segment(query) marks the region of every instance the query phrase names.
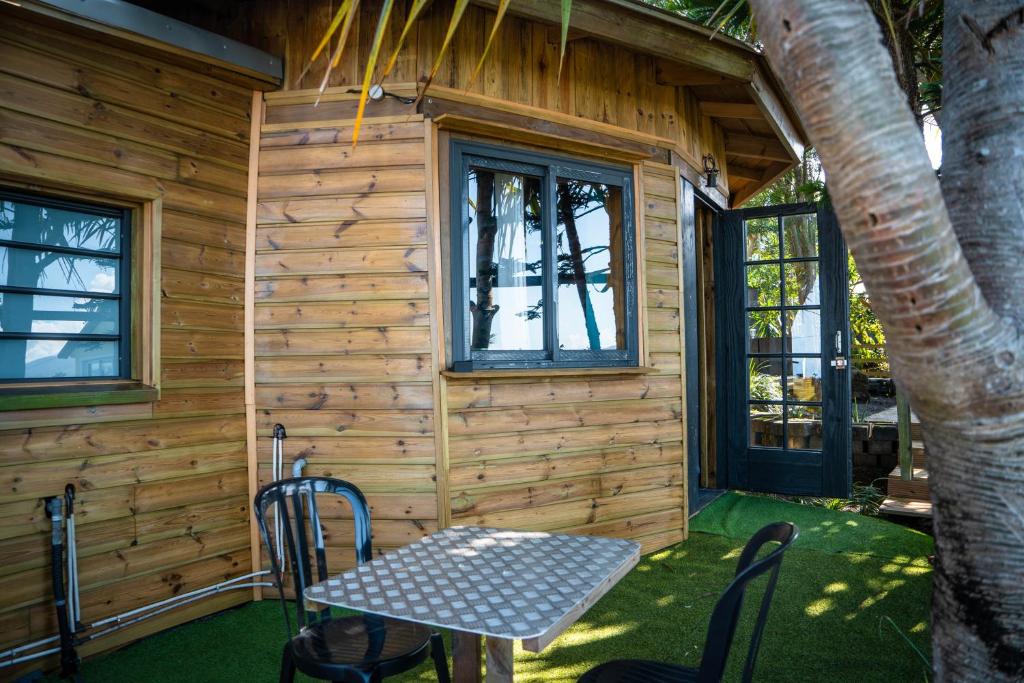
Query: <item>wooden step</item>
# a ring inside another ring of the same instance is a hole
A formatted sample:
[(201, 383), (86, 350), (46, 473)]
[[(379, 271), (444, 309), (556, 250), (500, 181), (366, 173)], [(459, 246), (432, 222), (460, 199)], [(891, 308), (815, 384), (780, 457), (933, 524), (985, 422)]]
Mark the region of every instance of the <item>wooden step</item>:
[(923, 440), (921, 424), (917, 421), (916, 416), (912, 416), (911, 429), (911, 437), (912, 441), (921, 441)]
[(902, 498), (929, 501), (928, 472), (923, 468), (914, 468), (911, 480), (903, 480), (901, 476), (901, 469), (898, 465), (890, 474), (888, 478), (888, 496), (895, 498)]
[(883, 514), (908, 516), (924, 518), (930, 518), (932, 514), (932, 505), (930, 501), (906, 499), (901, 498), (889, 497), (882, 504), (878, 511)]
[(923, 441), (917, 440), (912, 441), (911, 448), (913, 462), (913, 466), (916, 468), (926, 466), (926, 453)]

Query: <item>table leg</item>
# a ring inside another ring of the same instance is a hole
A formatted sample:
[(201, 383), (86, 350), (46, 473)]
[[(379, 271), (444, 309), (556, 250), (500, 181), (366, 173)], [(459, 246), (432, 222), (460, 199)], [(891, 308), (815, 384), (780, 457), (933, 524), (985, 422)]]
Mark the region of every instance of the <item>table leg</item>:
[(452, 630), (453, 683), (481, 683), (481, 635)]
[(487, 683), (513, 683), (513, 640), (499, 638), (487, 637), (486, 642), (487, 660), (486, 679)]

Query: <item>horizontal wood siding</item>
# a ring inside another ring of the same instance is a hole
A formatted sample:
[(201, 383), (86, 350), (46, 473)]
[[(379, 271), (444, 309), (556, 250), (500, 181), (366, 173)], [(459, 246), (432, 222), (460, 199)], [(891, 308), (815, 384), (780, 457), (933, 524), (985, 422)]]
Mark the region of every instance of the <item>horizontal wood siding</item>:
[[(0, 647), (5, 648), (57, 632), (49, 575), (49, 524), (41, 498), (61, 494), (67, 482), (77, 485), (77, 521), (83, 621), (89, 622), (250, 572), (242, 363), (242, 329), (246, 175), (251, 91), (182, 66), (133, 53), (100, 40), (25, 21), (25, 13), (10, 7), (0, 10), (0, 182), (53, 183), (71, 182), (100, 199), (123, 188), (145, 189), (162, 198), (161, 344), (162, 394), (154, 404), (0, 412)], [(86, 655), (250, 599), (252, 591), (239, 590), (201, 601), (84, 646)]]
[[(372, 508), (374, 548), (377, 552), (401, 546), (437, 530), (436, 459), (428, 277), (429, 268), (424, 155), (424, 123), (420, 117), (378, 122), (372, 117), (364, 121), (362, 141), (353, 151), (350, 123), (308, 121), (294, 126), (265, 125), (260, 144), (255, 269), (255, 394), (259, 483), (269, 482), (273, 425), (281, 422), (287, 430), (285, 471), (300, 455), (308, 461), (304, 474), (331, 476), (351, 481), (364, 491)], [(352, 566), (352, 525), (347, 511), (339, 510), (339, 519), (325, 522), (330, 568)], [(267, 121), (279, 118), (280, 107), (300, 108), (308, 120), (317, 115), (311, 103), (278, 105), (268, 96)]]
[(680, 541), (685, 537), (684, 447), (682, 421), (678, 237), (676, 214), (676, 172), (669, 166), (646, 164), (641, 179), (644, 221), (638, 230), (644, 242), (649, 361), (654, 373), (640, 376), (586, 376), (473, 379), (448, 378), (447, 411), (452, 522), (625, 537), (640, 541), (646, 553)]

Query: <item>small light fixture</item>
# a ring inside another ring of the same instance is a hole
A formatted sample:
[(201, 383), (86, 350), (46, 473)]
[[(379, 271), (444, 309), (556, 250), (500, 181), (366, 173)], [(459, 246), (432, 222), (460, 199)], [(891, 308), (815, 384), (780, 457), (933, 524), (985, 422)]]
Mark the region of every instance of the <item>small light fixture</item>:
[(702, 158), (703, 169), (706, 176), (706, 186), (709, 188), (715, 188), (717, 185), (717, 179), (719, 172), (714, 156), (709, 153)]

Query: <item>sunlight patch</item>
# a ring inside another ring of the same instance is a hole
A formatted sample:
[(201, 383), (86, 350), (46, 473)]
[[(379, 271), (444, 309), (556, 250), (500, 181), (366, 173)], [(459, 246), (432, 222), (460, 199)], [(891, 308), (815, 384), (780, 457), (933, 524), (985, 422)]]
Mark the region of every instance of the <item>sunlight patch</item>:
[(805, 609), (806, 614), (811, 617), (816, 617), (821, 616), (826, 612), (834, 608), (834, 601), (830, 598), (821, 598), (810, 603)]
[(833, 594), (843, 592), (849, 590), (848, 584), (844, 582), (834, 582), (829, 584), (824, 587), (823, 592), (827, 594)]

